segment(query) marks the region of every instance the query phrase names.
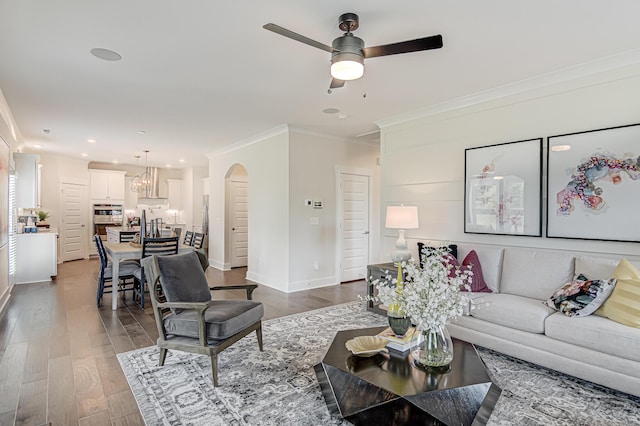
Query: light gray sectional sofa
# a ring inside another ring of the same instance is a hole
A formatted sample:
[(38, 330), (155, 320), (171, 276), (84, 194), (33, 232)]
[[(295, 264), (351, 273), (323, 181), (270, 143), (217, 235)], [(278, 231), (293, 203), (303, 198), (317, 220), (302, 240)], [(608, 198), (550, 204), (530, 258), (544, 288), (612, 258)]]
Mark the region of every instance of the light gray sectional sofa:
[[(579, 255), (559, 251), (470, 245), (458, 243), (458, 260), (462, 260), (471, 249), (475, 249), (481, 264), (485, 281), (494, 293), (471, 293), (474, 302), (467, 315), (458, 318), (448, 326), (451, 336), (558, 371), (631, 394), (640, 396), (640, 329), (621, 324), (604, 317), (593, 314), (586, 317), (569, 317), (546, 306), (542, 303), (564, 284), (571, 281), (577, 273), (584, 273), (589, 279), (609, 278), (620, 259)], [(634, 259), (629, 259), (637, 266), (638, 262)]]

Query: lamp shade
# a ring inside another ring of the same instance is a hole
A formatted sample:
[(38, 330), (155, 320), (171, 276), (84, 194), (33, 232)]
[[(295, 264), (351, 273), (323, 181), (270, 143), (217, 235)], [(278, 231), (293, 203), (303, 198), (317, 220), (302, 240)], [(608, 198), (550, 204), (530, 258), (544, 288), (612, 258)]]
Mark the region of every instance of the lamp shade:
[(402, 206), (387, 206), (386, 215), (385, 227), (392, 229), (419, 229), (418, 212), (417, 206)]

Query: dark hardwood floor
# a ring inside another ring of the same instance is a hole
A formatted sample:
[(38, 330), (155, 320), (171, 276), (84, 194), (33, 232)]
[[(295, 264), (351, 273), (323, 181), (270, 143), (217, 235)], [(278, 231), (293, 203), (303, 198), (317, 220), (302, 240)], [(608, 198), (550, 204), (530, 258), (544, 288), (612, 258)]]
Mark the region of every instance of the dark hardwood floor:
[[(99, 266), (98, 259), (69, 262), (59, 265), (57, 281), (14, 286), (10, 302), (0, 317), (0, 425), (144, 425), (131, 391), (119, 365), (116, 354), (155, 344), (157, 333), (151, 310), (144, 311), (131, 301), (131, 293), (119, 293), (119, 310), (111, 311), (111, 294), (105, 294), (101, 308), (95, 306), (96, 276)], [(367, 293), (364, 280), (352, 283), (287, 294), (261, 285), (254, 293), (254, 299), (263, 302), (265, 310), (264, 320), (355, 300)], [(224, 272), (209, 268), (206, 275), (210, 285), (243, 284), (246, 270), (242, 268)], [(223, 299), (244, 298), (244, 291), (215, 291), (213, 297)]]

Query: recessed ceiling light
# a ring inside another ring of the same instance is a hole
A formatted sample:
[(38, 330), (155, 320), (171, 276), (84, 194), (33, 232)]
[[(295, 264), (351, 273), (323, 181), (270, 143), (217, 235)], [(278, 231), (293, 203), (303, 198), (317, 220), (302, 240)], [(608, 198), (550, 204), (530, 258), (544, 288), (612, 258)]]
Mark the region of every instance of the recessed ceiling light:
[(49, 129), (44, 128), (43, 130), (42, 128), (43, 133), (46, 134), (50, 134), (51, 130)]
[(184, 163), (186, 161), (184, 159), (180, 159), (179, 161), (180, 163)]
[(87, 139), (88, 143), (96, 143), (96, 140), (94, 139), (88, 139), (88, 141)]
[(86, 153), (81, 153), (81, 156), (84, 157), (88, 157), (88, 154)]
[(42, 148), (42, 145), (38, 144), (34, 144), (33, 147), (36, 148)]
[(334, 114), (339, 112), (339, 109), (335, 108), (326, 108), (322, 110), (323, 113), (328, 114)]
[(114, 164), (118, 164), (120, 162), (117, 160), (112, 160), (113, 165)]
[(551, 147), (551, 151), (558, 152), (563, 151), (567, 151), (571, 149), (571, 145), (556, 145)]
[(346, 114), (340, 114), (337, 116), (339, 120), (343, 120), (348, 118), (349, 116)]
[(102, 48), (94, 48), (89, 51), (93, 56), (106, 61), (118, 61), (122, 59), (121, 55), (114, 51), (108, 49)]
[(166, 166), (167, 168), (171, 168), (172, 167), (171, 164), (167, 163)]
[(144, 130), (138, 130), (137, 133), (140, 134), (146, 134), (146, 131)]

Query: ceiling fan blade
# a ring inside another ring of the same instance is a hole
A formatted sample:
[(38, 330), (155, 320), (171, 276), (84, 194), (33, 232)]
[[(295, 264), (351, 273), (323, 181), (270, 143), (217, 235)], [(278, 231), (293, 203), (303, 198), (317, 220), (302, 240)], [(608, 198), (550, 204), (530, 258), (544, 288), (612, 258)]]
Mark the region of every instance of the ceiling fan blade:
[(384, 56), (390, 55), (407, 53), (433, 49), (437, 49), (443, 47), (442, 37), (441, 34), (427, 37), (401, 42), (384, 45), (368, 47), (363, 49), (363, 54), (365, 58)]
[(345, 81), (334, 78), (333, 78), (330, 84), (330, 89), (339, 88), (343, 87), (345, 85)]
[(331, 53), (337, 50), (332, 47), (309, 38), (272, 23), (268, 23), (263, 26), (264, 30), (265, 29), (286, 37), (303, 43)]

